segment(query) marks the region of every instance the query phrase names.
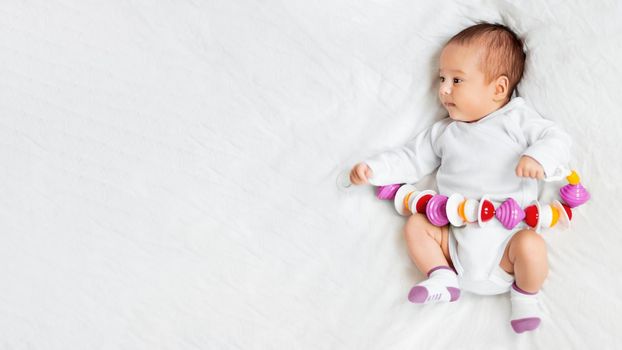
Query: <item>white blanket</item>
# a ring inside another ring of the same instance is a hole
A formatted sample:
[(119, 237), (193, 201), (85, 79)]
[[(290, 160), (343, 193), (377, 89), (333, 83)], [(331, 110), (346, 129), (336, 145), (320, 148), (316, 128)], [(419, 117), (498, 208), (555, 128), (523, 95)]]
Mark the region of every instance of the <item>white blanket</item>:
[[(621, 2), (555, 1), (289, 1), (147, 1), (6, 1), (0, 7), (0, 349), (447, 349), (620, 348), (622, 218), (620, 81), (622, 77)], [(339, 172), (371, 154), (400, 144), (441, 117), (444, 110), (436, 100), (436, 62), (444, 40), (478, 20), (505, 22), (526, 39), (529, 60), (519, 93), (544, 116), (562, 125), (574, 138), (572, 164), (593, 196), (591, 202), (575, 211), (571, 230), (544, 233), (549, 250), (550, 274), (542, 290), (543, 323), (538, 331), (516, 336), (509, 325), (509, 296), (479, 297), (465, 292), (458, 303), (422, 306), (407, 302), (409, 288), (424, 277), (409, 259), (401, 231), (404, 221), (388, 203), (375, 199), (371, 186), (341, 193), (334, 182)]]

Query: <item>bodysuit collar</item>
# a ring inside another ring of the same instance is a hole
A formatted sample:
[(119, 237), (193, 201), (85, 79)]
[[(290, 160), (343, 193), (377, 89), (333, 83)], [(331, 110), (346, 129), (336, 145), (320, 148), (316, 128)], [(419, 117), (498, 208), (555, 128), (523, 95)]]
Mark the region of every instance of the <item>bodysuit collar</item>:
[(509, 111), (519, 106), (524, 104), (524, 99), (521, 97), (516, 97), (511, 99), (507, 104), (475, 122), (469, 123), (461, 123), (459, 124), (472, 125), (477, 125), (482, 124), (500, 115), (506, 114)]

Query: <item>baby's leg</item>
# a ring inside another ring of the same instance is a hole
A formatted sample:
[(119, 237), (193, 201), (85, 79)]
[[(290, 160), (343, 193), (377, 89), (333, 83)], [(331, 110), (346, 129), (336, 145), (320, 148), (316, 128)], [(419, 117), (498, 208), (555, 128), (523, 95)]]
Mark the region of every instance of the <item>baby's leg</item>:
[(530, 230), (522, 230), (515, 234), (507, 245), (504, 255), (501, 261), (500, 266), (507, 272), (515, 275), (515, 282), (512, 287), (511, 292), (512, 313), (511, 320), (511, 325), (515, 332), (520, 333), (536, 329), (540, 323), (540, 313), (537, 300), (538, 292), (544, 281), (548, 273), (548, 265), (546, 247), (545, 243), (541, 236), (535, 232)]
[(404, 229), (409, 255), (420, 271), (428, 275), (428, 279), (414, 286), (411, 290), (408, 297), (412, 303), (428, 303), (448, 301), (454, 301), (459, 298), (460, 292), (456, 275), (451, 267), (451, 260), (449, 256), (448, 241), (448, 227), (437, 227), (431, 224), (423, 214), (414, 214), (407, 222)]
[(420, 271), (425, 274), (434, 268), (440, 266), (453, 266), (450, 258), (448, 246), (448, 230), (447, 226), (439, 227), (432, 225), (423, 214), (413, 214), (408, 220), (404, 228), (404, 233), (410, 257)]
[(515, 275), (515, 283), (520, 289), (529, 293), (537, 293), (548, 274), (548, 266), (546, 246), (544, 241), (540, 235), (534, 231), (530, 230), (522, 230), (515, 234), (511, 239), (506, 247), (500, 266), (507, 272)]

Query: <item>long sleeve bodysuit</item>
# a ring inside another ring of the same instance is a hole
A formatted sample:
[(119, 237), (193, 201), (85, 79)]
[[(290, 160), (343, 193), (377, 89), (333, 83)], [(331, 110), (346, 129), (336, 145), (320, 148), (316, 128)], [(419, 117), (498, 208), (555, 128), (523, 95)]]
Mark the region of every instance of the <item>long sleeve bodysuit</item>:
[[(382, 153), (365, 160), (374, 173), (370, 181), (373, 185), (384, 185), (396, 183), (414, 183), (438, 168), (436, 179), (439, 193), (448, 196), (458, 192), (467, 198), (480, 199), (484, 194), (497, 206), (507, 198), (513, 198), (524, 208), (538, 197), (538, 183), (535, 179), (518, 177), (514, 172), (521, 155), (531, 156), (542, 165), (547, 175), (552, 175), (559, 166), (566, 166), (570, 157), (570, 137), (551, 121), (544, 119), (518, 96), (504, 106), (481, 119), (471, 123), (454, 121), (448, 117), (437, 122), (408, 142), (402, 147)], [(495, 219), (487, 225), (481, 228), (477, 223), (459, 227), (450, 227), (449, 249), (451, 258), (459, 277), (462, 288), (478, 294), (497, 294), (508, 291), (514, 278), (500, 268), (499, 264), (506, 246), (513, 234), (525, 228), (524, 223), (508, 231)]]

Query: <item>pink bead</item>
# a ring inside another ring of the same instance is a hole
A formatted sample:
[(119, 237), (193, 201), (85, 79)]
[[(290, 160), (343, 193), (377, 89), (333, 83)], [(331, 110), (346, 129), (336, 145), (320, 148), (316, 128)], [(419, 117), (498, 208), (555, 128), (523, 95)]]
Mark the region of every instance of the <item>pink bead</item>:
[(376, 190), (376, 195), (378, 199), (385, 200), (393, 200), (395, 197), (395, 195), (398, 190), (402, 185), (400, 184), (390, 184), (392, 185), (379, 186)]
[(512, 229), (525, 218), (525, 213), (519, 205), (513, 198), (509, 198), (500, 205), (496, 210), (495, 216), (502, 224), (506, 229)]
[(446, 205), (449, 197), (443, 195), (437, 194), (432, 197), (429, 201), (426, 208), (426, 215), (428, 219), (433, 225), (438, 226), (443, 226), (448, 224), (449, 222), (446, 212)]
[(580, 183), (576, 185), (570, 185), (570, 184), (563, 186), (560, 190), (560, 195), (563, 201), (571, 208), (573, 208), (583, 204), (590, 199), (590, 194)]

